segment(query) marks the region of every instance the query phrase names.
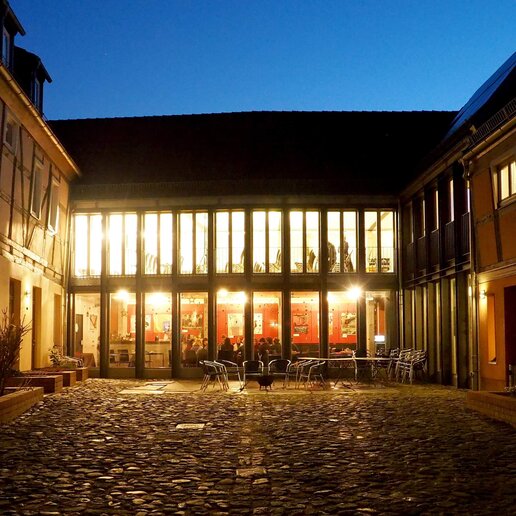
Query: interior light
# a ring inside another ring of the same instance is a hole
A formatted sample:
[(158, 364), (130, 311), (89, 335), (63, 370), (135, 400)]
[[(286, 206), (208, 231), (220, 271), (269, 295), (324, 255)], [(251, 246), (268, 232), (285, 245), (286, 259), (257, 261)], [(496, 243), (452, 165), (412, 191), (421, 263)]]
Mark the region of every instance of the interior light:
[(226, 298), (228, 295), (228, 290), (223, 288), (218, 291), (218, 296), (222, 298)]
[(348, 294), (351, 299), (356, 300), (361, 296), (362, 291), (360, 287), (354, 287), (348, 290)]
[(122, 290), (124, 289), (117, 291), (114, 296), (115, 299), (122, 301), (127, 301), (129, 298), (129, 294), (127, 290)]
[(481, 289), (483, 290), (480, 290), (480, 299), (486, 299), (487, 295), (487, 293), (485, 289)]

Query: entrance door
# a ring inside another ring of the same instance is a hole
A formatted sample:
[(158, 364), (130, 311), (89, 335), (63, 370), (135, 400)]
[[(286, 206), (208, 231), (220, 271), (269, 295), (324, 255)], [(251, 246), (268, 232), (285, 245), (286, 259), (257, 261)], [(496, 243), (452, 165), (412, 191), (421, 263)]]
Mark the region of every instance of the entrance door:
[(506, 368), (506, 374), (508, 374), (509, 365), (512, 365), (513, 375), (515, 374), (516, 364), (516, 319), (514, 315), (516, 312), (516, 286), (512, 286), (504, 289), (504, 311), (505, 333), (505, 346)]
[(39, 367), (39, 360), (41, 336), (41, 288), (37, 287), (33, 287), (32, 300), (32, 329), (31, 352), (31, 369)]

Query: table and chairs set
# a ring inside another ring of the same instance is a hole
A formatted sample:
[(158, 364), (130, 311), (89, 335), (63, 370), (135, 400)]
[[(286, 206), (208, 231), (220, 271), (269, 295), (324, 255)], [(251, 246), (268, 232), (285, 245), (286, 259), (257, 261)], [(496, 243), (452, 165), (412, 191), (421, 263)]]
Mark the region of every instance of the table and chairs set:
[(285, 359), (277, 359), (270, 361), (266, 366), (262, 360), (245, 360), (241, 366), (231, 361), (225, 360), (210, 361), (206, 360), (199, 362), (204, 371), (200, 391), (206, 391), (209, 385), (216, 386), (225, 391), (229, 390), (230, 376), (237, 380), (241, 391), (245, 388), (249, 381), (256, 380), (261, 387), (272, 388), (273, 380), (280, 380), (284, 389), (292, 387), (309, 389), (318, 388), (327, 388), (330, 384), (330, 377), (334, 377), (334, 388), (340, 383), (345, 387), (353, 388), (351, 383), (387, 383), (395, 381), (403, 383), (407, 381), (412, 384), (418, 374), (422, 375), (426, 373), (427, 359), (427, 352), (423, 350), (403, 349), (392, 349), (387, 353), (370, 356), (359, 356), (354, 352), (349, 357), (306, 357), (292, 361)]

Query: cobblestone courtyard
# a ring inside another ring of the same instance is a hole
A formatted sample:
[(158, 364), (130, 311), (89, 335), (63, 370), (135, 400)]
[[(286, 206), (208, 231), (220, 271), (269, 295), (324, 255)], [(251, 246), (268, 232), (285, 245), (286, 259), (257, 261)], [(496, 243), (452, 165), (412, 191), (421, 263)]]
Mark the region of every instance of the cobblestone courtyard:
[[(121, 390), (144, 385), (135, 381), (89, 380), (83, 385), (67, 389), (63, 394), (48, 396), (39, 405), (9, 425), (0, 426), (0, 514), (428, 514), (516, 514), (516, 431), (507, 425), (490, 420), (464, 408), (464, 392), (439, 387), (403, 386), (357, 391), (345, 389), (330, 392), (288, 391), (228, 393), (166, 392), (159, 394), (121, 394)], [(204, 428), (177, 428), (181, 423), (205, 424)]]

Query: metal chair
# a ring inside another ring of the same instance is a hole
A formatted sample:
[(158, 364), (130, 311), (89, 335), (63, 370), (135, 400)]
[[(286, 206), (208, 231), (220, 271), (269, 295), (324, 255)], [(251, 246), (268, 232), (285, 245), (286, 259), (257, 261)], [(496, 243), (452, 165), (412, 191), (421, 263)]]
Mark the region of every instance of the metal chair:
[(246, 386), (250, 378), (257, 378), (264, 375), (264, 363), (260, 360), (249, 360), (243, 362), (243, 387)]
[(325, 365), (324, 361), (310, 361), (303, 366), (300, 374), (298, 383), (304, 385), (305, 389), (309, 386), (311, 388), (318, 385), (324, 388), (325, 386), (325, 381), (324, 377)]
[(274, 378), (278, 377), (283, 379), (283, 386), (285, 389), (287, 378), (287, 370), (291, 363), (291, 361), (287, 359), (275, 359), (269, 362), (268, 369), (268, 374), (273, 376)]
[(242, 387), (241, 368), (234, 362), (226, 360), (217, 360), (216, 363), (221, 364), (225, 366), (226, 372), (228, 378), (228, 380), (230, 375), (235, 376), (239, 379), (238, 380), (240, 387)]
[(200, 364), (203, 370), (203, 379), (201, 385), (200, 390), (204, 392), (206, 391), (209, 384), (211, 383), (214, 388), (217, 382), (221, 390), (227, 390), (228, 386), (227, 377), (227, 372), (224, 365), (209, 361), (201, 361)]

